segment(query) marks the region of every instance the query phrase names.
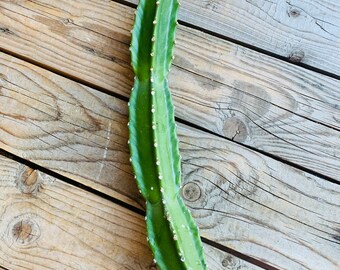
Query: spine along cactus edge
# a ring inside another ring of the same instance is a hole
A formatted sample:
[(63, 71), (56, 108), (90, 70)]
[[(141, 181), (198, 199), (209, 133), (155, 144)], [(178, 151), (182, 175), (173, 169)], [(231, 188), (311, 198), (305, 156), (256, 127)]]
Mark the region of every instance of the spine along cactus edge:
[(179, 4), (178, 0), (140, 0), (136, 12), (134, 26), (132, 32), (131, 51), (132, 65), (135, 75), (135, 79), (129, 103), (129, 141), (131, 156), (131, 160), (137, 182), (141, 193), (146, 200), (146, 220), (148, 236), (148, 240), (158, 268), (162, 270), (195, 270), (206, 269), (202, 245), (196, 225), (190, 213), (183, 202), (179, 194), (181, 181), (180, 160), (174, 115), (174, 110), (168, 85), (167, 78), (173, 57), (173, 52)]

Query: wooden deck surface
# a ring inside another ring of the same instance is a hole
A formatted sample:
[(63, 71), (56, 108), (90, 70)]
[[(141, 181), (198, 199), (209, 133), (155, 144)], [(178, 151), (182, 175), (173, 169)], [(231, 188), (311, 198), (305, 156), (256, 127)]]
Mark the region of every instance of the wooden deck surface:
[[(174, 63), (169, 80), (176, 108), (183, 174), (182, 196), (200, 228), (209, 269), (250, 270), (340, 270), (340, 3), (335, 0), (274, 0), (214, 0), (204, 1), (182, 0)], [(127, 119), (127, 104), (133, 79), (128, 48), (136, 1), (88, 0), (59, 1), (45, 0), (0, 0), (0, 270), (80, 269), (84, 270), (119, 269), (156, 269), (147, 242), (143, 215), (144, 203), (138, 192), (129, 162)]]

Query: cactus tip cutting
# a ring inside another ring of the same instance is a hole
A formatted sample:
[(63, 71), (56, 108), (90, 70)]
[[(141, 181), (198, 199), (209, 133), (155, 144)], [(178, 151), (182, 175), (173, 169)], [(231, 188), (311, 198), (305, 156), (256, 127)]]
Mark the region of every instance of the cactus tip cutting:
[(148, 240), (158, 268), (162, 270), (175, 270), (179, 269), (194, 270), (206, 269), (206, 265), (202, 246), (197, 227), (190, 213), (186, 207), (180, 195), (181, 172), (180, 159), (174, 114), (174, 110), (168, 85), (167, 77), (172, 63), (179, 4), (178, 0), (140, 0), (136, 11), (134, 27), (132, 31), (131, 52), (132, 67), (135, 74), (135, 79), (129, 103), (129, 141), (132, 165), (140, 191), (146, 200), (146, 218)]

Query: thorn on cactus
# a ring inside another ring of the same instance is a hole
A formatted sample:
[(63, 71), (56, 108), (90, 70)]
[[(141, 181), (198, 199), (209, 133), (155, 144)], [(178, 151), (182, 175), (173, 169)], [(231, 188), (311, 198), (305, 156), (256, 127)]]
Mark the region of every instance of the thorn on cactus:
[(129, 142), (132, 166), (135, 173), (135, 178), (141, 193), (146, 200), (146, 220), (149, 244), (154, 255), (155, 262), (160, 270), (177, 269), (182, 270), (186, 269), (205, 270), (206, 266), (202, 244), (198, 234), (198, 229), (179, 194), (181, 186), (180, 160), (174, 115), (174, 111), (167, 79), (173, 59), (173, 49), (175, 42), (175, 32), (177, 23), (177, 16), (179, 4), (177, 0), (140, 0), (137, 9), (130, 50), (132, 67), (135, 74), (134, 86), (131, 91), (130, 103), (128, 104), (130, 121), (129, 128), (130, 138)]

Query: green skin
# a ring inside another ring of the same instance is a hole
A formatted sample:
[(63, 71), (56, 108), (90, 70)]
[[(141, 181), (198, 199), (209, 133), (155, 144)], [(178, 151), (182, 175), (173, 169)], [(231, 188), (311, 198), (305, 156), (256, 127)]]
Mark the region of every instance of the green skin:
[(181, 179), (180, 159), (173, 107), (167, 79), (172, 60), (179, 4), (177, 0), (140, 0), (137, 10), (132, 35), (131, 49), (132, 66), (136, 77), (129, 104), (129, 140), (132, 164), (140, 191), (146, 200), (146, 219), (148, 238), (158, 268), (162, 270), (178, 270), (182, 269), (193, 270), (207, 269), (202, 246), (197, 227), (190, 213), (179, 195)]

